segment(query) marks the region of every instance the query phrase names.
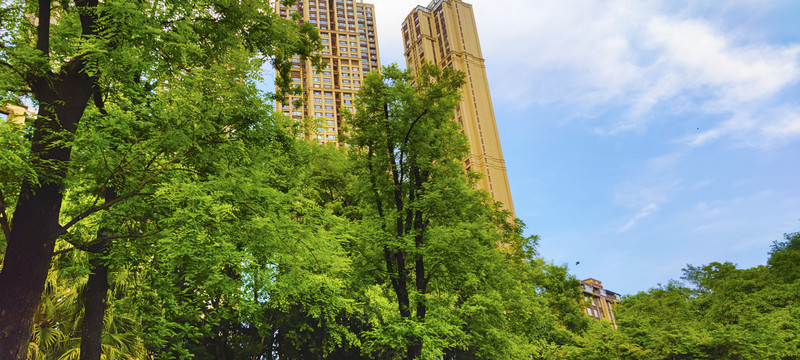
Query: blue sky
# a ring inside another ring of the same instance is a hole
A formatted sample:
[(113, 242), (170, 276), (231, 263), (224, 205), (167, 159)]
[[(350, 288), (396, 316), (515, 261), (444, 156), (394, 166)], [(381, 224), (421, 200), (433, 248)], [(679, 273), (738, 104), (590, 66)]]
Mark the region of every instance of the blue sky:
[[(528, 224), (528, 233), (541, 235), (540, 255), (557, 264), (568, 264), (571, 272), (581, 279), (593, 277), (603, 281), (605, 287), (628, 295), (680, 277), (686, 264), (700, 265), (715, 261), (730, 261), (747, 268), (765, 263), (771, 243), (787, 232), (800, 231), (800, 25), (800, 2), (792, 0), (665, 1), (603, 0), (472, 0), (477, 22), (517, 216)], [(405, 0), (375, 0), (381, 63), (403, 62), (400, 24), (411, 9), (426, 3)]]

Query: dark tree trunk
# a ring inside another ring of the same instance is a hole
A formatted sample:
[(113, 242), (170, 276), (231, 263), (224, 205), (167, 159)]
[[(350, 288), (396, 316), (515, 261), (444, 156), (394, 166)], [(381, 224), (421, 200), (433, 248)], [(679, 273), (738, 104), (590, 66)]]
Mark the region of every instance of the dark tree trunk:
[[(35, 122), (31, 149), (34, 157), (34, 165), (39, 172), (38, 183), (27, 180), (23, 182), (7, 241), (7, 248), (0, 279), (0, 360), (25, 360), (33, 318), (40, 301), (52, 257), (55, 241), (62, 231), (58, 222), (64, 189), (65, 169), (70, 157), (71, 149), (63, 142), (74, 133), (92, 92), (92, 81), (84, 71), (84, 64), (80, 57), (76, 57), (62, 67), (60, 74), (49, 73), (29, 79), (35, 97), (40, 104), (39, 113)], [(39, 22), (37, 48), (48, 56), (49, 50), (50, 0), (39, 0)], [(91, 34), (92, 21), (85, 16), (81, 16), (84, 34)], [(86, 1), (75, 1), (86, 7)]]
[(0, 278), (0, 343), (0, 359), (19, 360), (25, 359), (34, 315), (40, 302), (54, 247), (58, 226), (57, 220), (61, 203), (60, 187), (53, 183), (35, 187), (26, 181), (23, 185), (23, 194), (20, 198), (12, 223), (12, 229), (8, 239), (6, 253)]
[(407, 349), (406, 360), (413, 360), (417, 359), (421, 357), (422, 343), (421, 339), (415, 339), (412, 343), (408, 345)]
[[(107, 305), (107, 295), (109, 287), (108, 275), (109, 269), (106, 257), (108, 253), (108, 244), (105, 240), (90, 247), (89, 250), (91, 258), (90, 263), (91, 270), (86, 287), (84, 291), (84, 317), (82, 327), (80, 350), (80, 360), (100, 360), (102, 351), (101, 341), (104, 328), (104, 316)], [(105, 229), (101, 229), (98, 233), (98, 237), (104, 236)]]
[[(40, 113), (35, 123), (32, 149), (37, 158), (36, 165), (46, 168), (40, 179), (39, 185), (27, 180), (23, 182), (18, 202), (12, 221), (3, 268), (0, 274), (0, 291), (3, 295), (0, 299), (0, 358), (9, 360), (24, 359), (30, 334), (33, 317), (40, 301), (53, 253), (55, 241), (62, 231), (58, 222), (63, 197), (65, 168), (70, 156), (71, 148), (57, 145), (62, 143), (64, 132), (73, 133), (89, 99), (90, 89), (88, 76), (77, 71), (54, 85), (58, 87), (55, 92), (47, 87), (37, 92), (37, 97), (40, 101)], [(55, 100), (65, 99), (64, 104)], [(42, 102), (42, 98), (54, 100)], [(68, 96), (55, 96), (68, 93)], [(82, 106), (74, 105), (82, 102)]]

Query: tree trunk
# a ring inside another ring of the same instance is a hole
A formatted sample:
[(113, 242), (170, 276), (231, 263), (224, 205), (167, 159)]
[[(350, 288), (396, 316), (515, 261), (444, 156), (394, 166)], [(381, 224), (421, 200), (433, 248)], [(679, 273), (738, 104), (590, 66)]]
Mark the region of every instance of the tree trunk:
[(25, 360), (33, 317), (40, 302), (52, 256), (55, 242), (61, 231), (58, 221), (63, 198), (65, 170), (71, 154), (71, 148), (63, 145), (66, 136), (74, 133), (91, 93), (91, 81), (83, 71), (82, 60), (74, 59), (65, 66), (64, 73), (38, 79), (34, 85), (34, 93), (40, 105), (39, 114), (35, 122), (31, 149), (35, 157), (34, 165), (40, 171), (39, 184), (27, 180), (23, 182), (11, 226), (3, 268), (0, 272), (0, 325), (0, 360)]
[(412, 340), (414, 341), (408, 345), (407, 349), (406, 360), (413, 360), (417, 359), (421, 357), (422, 344), (422, 340), (417, 338), (417, 339)]
[[(58, 221), (63, 198), (65, 173), (72, 149), (64, 144), (66, 139), (74, 133), (92, 92), (92, 81), (84, 70), (84, 64), (81, 57), (77, 56), (65, 64), (57, 74), (48, 71), (42, 75), (31, 72), (28, 79), (34, 96), (39, 104), (39, 113), (35, 121), (31, 148), (34, 159), (34, 167), (39, 173), (38, 181), (23, 180), (7, 243), (6, 253), (0, 278), (0, 360), (25, 360), (29, 341), (33, 317), (40, 302), (53, 253), (55, 242), (61, 231)], [(47, 58), (50, 54), (50, 22), (51, 0), (39, 0), (38, 8), (37, 49)], [(89, 12), (82, 12), (80, 16), (83, 35), (94, 34), (94, 16)], [(75, 6), (97, 6), (97, 0), (75, 0)]]
[[(106, 241), (90, 246), (89, 250), (91, 258), (90, 261), (91, 272), (84, 293), (84, 315), (81, 338), (80, 351), (80, 360), (100, 360), (101, 356), (101, 343), (104, 326), (104, 315), (107, 305), (107, 293), (109, 288), (108, 275), (109, 268), (106, 258), (108, 251), (108, 245)], [(105, 229), (101, 229), (98, 233), (98, 237), (104, 236)]]
[(23, 191), (12, 221), (12, 229), (8, 239), (6, 253), (0, 278), (0, 343), (0, 359), (21, 360), (25, 359), (34, 315), (40, 302), (54, 247), (58, 226), (58, 216), (61, 203), (60, 187), (51, 183), (36, 188), (26, 181), (23, 185)]

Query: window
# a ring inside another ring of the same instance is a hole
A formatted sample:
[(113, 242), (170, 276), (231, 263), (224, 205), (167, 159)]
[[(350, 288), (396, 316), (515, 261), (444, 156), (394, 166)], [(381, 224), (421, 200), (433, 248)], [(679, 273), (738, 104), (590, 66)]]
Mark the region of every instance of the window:
[(334, 126), (335, 125), (335, 121), (333, 120), (327, 120), (327, 124), (331, 126)]

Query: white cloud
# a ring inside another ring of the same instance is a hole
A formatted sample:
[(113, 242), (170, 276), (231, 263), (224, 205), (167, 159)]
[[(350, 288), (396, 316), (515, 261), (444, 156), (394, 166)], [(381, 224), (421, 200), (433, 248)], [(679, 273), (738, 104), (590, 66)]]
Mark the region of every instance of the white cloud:
[(641, 209), (637, 214), (624, 225), (619, 229), (619, 232), (625, 232), (629, 230), (641, 219), (645, 217), (658, 210), (658, 205), (651, 203)]
[[(714, 16), (700, 17), (688, 6), (678, 13), (667, 11), (666, 6), (680, 6), (673, 3), (641, 2), (628, 0), (584, 1), (543, 0), (533, 2), (513, 0), (498, 8), (475, 0), (482, 42), (496, 102), (524, 107), (540, 104), (559, 105), (568, 110), (566, 116), (574, 118), (615, 118), (610, 122), (593, 124), (604, 134), (643, 128), (654, 119), (680, 120), (684, 118), (716, 116), (718, 123), (706, 127), (705, 132), (690, 142), (697, 144), (724, 136), (742, 140), (756, 132), (759, 144), (773, 140), (800, 137), (794, 129), (800, 110), (788, 106), (794, 99), (780, 100), (781, 93), (792, 89), (800, 79), (800, 45), (777, 45), (741, 36), (748, 29), (731, 29)], [(727, 14), (737, 9), (751, 11), (754, 5), (747, 1), (727, 5), (718, 10)], [(775, 107), (784, 108), (780, 118), (753, 115), (769, 112)]]
[(721, 122), (714, 128), (687, 137), (681, 140), (696, 147), (725, 136), (733, 138), (742, 145), (764, 149), (780, 145), (793, 139), (800, 137), (800, 107), (788, 105), (779, 105), (773, 108), (762, 109), (758, 113), (756, 109), (750, 110), (744, 109)]
[(647, 161), (643, 172), (634, 179), (620, 184), (615, 191), (614, 196), (616, 203), (625, 207), (638, 209), (636, 213), (623, 225), (619, 228), (618, 232), (626, 232), (635, 226), (639, 220), (649, 216), (659, 210), (661, 206), (670, 202), (676, 192), (680, 191), (682, 187), (682, 181), (676, 174), (676, 167), (684, 155), (680, 153), (673, 153), (653, 158)]

